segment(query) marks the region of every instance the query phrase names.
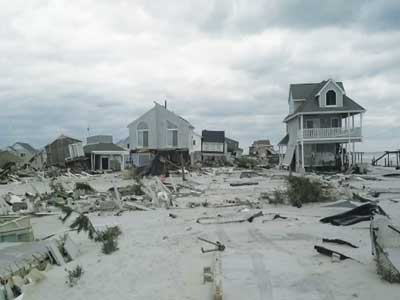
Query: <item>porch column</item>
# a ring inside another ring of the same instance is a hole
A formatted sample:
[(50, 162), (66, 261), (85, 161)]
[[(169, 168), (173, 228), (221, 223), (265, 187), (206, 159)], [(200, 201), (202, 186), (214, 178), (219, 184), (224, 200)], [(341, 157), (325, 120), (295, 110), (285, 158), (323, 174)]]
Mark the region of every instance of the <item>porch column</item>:
[(350, 120), (350, 113), (348, 113), (348, 129), (347, 127), (348, 131), (348, 144), (350, 150), (351, 139), (351, 135)]
[(304, 128), (303, 123), (303, 113), (301, 116), (301, 133), (302, 131), (301, 140), (301, 147), (302, 163), (302, 168), (304, 171), (304, 133), (303, 126)]
[(360, 125), (361, 137), (362, 135), (362, 127), (363, 113), (361, 113), (360, 116)]

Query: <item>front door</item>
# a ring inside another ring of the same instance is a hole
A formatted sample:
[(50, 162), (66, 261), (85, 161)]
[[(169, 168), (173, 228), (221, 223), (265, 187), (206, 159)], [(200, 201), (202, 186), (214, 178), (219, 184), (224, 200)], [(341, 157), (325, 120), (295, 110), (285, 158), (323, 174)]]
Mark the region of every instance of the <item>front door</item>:
[(108, 170), (109, 168), (109, 159), (107, 157), (103, 157), (102, 160), (102, 170)]

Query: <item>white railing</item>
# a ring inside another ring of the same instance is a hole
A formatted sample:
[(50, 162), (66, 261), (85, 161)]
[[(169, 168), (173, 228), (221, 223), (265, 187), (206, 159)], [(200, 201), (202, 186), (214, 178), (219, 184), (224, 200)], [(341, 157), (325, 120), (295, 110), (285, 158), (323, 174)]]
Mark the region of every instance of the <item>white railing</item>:
[(301, 130), (298, 131), (298, 139), (313, 139), (336, 138), (361, 138), (361, 127), (357, 127), (348, 129), (340, 128), (313, 128), (303, 129), (303, 135)]

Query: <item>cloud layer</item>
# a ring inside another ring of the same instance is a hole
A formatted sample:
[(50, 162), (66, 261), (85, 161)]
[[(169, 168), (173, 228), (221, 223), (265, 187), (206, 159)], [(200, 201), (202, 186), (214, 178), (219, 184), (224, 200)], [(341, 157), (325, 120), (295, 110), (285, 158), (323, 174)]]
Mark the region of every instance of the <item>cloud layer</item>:
[(154, 101), (168, 100), (169, 108), (191, 121), (199, 132), (203, 129), (224, 129), (230, 137), (238, 139), (245, 148), (255, 139), (270, 138), (275, 144), (285, 134), (282, 120), (287, 113), (288, 85), (295, 82), (317, 82), (331, 77), (344, 82), (348, 95), (367, 109), (364, 125), (365, 140), (360, 150), (383, 150), (400, 147), (400, 101), (396, 101), (400, 94), (400, 20), (400, 4), (396, 1), (234, 1), (228, 0), (176, 1), (110, 1), (94, 0), (72, 1), (32, 1), (0, 3), (0, 106), (0, 148), (18, 141), (27, 141), (40, 148), (61, 133), (84, 139), (89, 126), (91, 134), (113, 134), (116, 140), (128, 136), (126, 125), (152, 107)]

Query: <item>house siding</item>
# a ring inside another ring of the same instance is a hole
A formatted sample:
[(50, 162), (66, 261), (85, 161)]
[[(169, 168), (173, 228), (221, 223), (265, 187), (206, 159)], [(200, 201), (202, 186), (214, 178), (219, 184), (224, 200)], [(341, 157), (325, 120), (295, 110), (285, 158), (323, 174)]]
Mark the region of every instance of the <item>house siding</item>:
[(320, 102), (320, 107), (326, 107), (326, 93), (330, 90), (334, 90), (336, 94), (336, 106), (338, 107), (342, 107), (343, 105), (343, 94), (342, 92), (334, 83), (330, 82), (320, 91), (320, 98), (319, 96)]
[[(138, 124), (143, 121), (147, 123), (149, 130), (149, 139), (148, 148), (155, 149), (172, 148), (182, 148), (191, 149), (192, 135), (192, 128), (188, 123), (173, 113), (167, 110), (163, 106), (156, 104), (153, 108), (133, 122), (128, 126), (129, 130), (129, 137), (131, 148), (132, 149), (138, 148), (137, 129)], [(178, 133), (178, 146), (168, 146), (167, 139), (168, 121), (177, 127)]]
[(331, 120), (334, 119), (339, 119), (339, 127), (342, 127), (342, 119), (341, 114), (322, 114), (318, 115), (304, 115), (303, 118), (303, 128), (307, 128), (307, 121), (310, 120), (318, 120), (318, 126), (315, 128), (328, 128), (332, 127), (331, 124)]

